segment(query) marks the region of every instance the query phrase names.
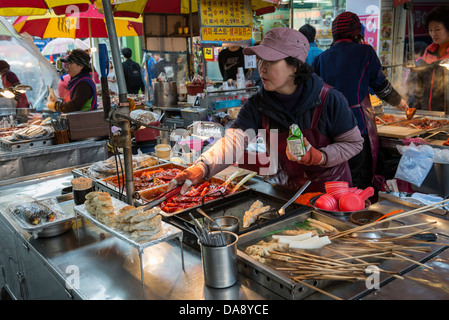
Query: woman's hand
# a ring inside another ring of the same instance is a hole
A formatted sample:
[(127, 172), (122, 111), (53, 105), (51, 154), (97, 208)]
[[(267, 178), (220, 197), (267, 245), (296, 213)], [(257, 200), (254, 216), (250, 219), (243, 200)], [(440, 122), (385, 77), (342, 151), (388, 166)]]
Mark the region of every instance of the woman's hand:
[(395, 107), (402, 111), (406, 111), (410, 108), (409, 107), (407, 103), (404, 99), (401, 99), (401, 102)]
[(48, 102), (46, 106), (49, 110), (54, 111), (55, 111), (55, 102)]
[(287, 145), (286, 152), (287, 158), (291, 161), (295, 161), (295, 162), (309, 166), (310, 165), (319, 165), (323, 164), (325, 159), (322, 152), (321, 152), (313, 147), (308, 141), (305, 137), (303, 139), (306, 152), (302, 157), (297, 157), (291, 153)]
[(180, 192), (181, 194), (185, 194), (192, 185), (196, 185), (204, 176), (205, 173), (200, 165), (195, 165), (184, 170), (176, 175), (174, 179), (171, 180), (167, 188), (167, 192), (175, 188), (179, 185), (183, 185)]

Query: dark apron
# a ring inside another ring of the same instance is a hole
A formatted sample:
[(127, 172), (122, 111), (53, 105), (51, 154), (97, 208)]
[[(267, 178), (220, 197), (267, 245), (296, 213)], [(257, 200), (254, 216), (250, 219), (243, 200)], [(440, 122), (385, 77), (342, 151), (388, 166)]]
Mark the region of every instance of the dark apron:
[[(328, 181), (347, 181), (352, 186), (351, 174), (347, 161), (333, 167), (328, 168), (314, 165), (310, 166), (303, 165), (288, 159), (286, 153), (288, 132), (276, 133), (269, 132), (269, 117), (262, 114), (262, 127), (266, 130), (267, 134), (266, 142), (268, 151), (270, 150), (269, 143), (271, 134), (277, 134), (278, 148), (277, 152), (278, 160), (278, 168), (275, 174), (265, 177), (266, 181), (296, 192), (306, 181), (311, 180), (311, 183), (307, 189), (307, 192), (325, 192), (324, 183)], [(320, 105), (315, 109), (310, 128), (302, 130), (304, 137), (317, 149), (325, 147), (331, 143), (330, 139), (319, 132), (318, 126), (325, 100), (331, 87), (325, 84), (322, 89), (320, 95)]]
[(369, 94), (362, 100), (361, 104), (350, 106), (351, 109), (359, 108), (360, 106), (362, 112), (364, 113), (370, 146), (373, 163), (372, 161), (372, 170), (373, 178), (375, 175), (378, 155), (379, 149), (379, 140), (374, 110), (371, 104)]

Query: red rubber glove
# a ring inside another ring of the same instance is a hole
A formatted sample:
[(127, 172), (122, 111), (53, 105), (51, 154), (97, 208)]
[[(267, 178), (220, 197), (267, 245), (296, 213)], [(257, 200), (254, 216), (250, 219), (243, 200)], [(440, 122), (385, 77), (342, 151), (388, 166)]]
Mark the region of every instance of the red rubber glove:
[(192, 185), (195, 185), (203, 178), (205, 173), (200, 165), (196, 165), (188, 168), (177, 174), (174, 179), (171, 180), (168, 186), (167, 191), (169, 191), (175, 188), (179, 185), (183, 185), (180, 192), (181, 194), (185, 194)]
[(301, 157), (297, 157), (291, 153), (288, 147), (288, 145), (286, 151), (287, 157), (289, 160), (297, 162), (308, 166), (313, 165), (319, 165), (323, 164), (324, 160), (324, 157), (322, 153), (311, 145), (306, 138), (303, 138), (304, 144), (306, 151), (305, 155)]

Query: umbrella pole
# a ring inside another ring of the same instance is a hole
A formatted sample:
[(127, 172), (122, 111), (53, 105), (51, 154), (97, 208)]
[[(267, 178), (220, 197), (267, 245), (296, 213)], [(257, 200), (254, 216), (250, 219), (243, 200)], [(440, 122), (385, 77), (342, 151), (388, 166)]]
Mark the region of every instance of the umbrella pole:
[(121, 126), (121, 139), (123, 150), (125, 165), (125, 180), (127, 204), (134, 205), (134, 201), (133, 197), (135, 189), (134, 188), (133, 170), (132, 163), (132, 151), (131, 142), (130, 123), (128, 120), (119, 117), (120, 114), (129, 117), (129, 104), (127, 98), (127, 92), (123, 68), (121, 61), (118, 40), (110, 0), (102, 0), (106, 24), (111, 50), (113, 62), (116, 72), (117, 82), (119, 95), (118, 119), (113, 119), (120, 122)]
[(92, 70), (91, 77), (95, 84), (95, 72), (93, 60), (93, 55), (92, 48), (93, 46), (91, 34), (91, 18), (88, 18), (88, 25), (89, 33), (89, 37), (90, 51), (89, 49), (91, 62)]

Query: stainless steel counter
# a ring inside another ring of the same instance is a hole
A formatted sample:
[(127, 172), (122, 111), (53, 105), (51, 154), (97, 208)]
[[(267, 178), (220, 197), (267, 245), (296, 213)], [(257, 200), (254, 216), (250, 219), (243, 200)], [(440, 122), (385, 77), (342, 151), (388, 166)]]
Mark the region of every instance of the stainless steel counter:
[[(2, 297), (6, 292), (16, 299), (105, 299), (217, 300), (281, 300), (281, 297), (252, 280), (240, 275), (238, 283), (227, 289), (215, 289), (207, 287), (204, 283), (200, 252), (184, 244), (184, 254), (185, 270), (181, 264), (181, 248), (178, 240), (171, 240), (146, 248), (143, 255), (144, 275), (144, 285), (141, 280), (139, 255), (136, 249), (118, 239), (111, 236), (91, 223), (79, 221), (79, 237), (75, 225), (67, 232), (56, 237), (35, 239), (12, 223), (5, 215), (0, 214), (0, 265), (4, 277), (0, 277), (0, 288), (4, 286)], [(427, 265), (435, 267), (431, 272), (411, 263), (403, 263), (399, 265), (403, 280), (389, 276), (381, 278), (381, 286), (379, 290), (368, 290), (364, 282), (339, 282), (326, 287), (326, 291), (344, 299), (361, 299), (372, 300), (395, 299), (449, 299), (449, 255), (445, 247), (438, 247), (428, 243), (433, 247), (432, 255), (420, 254), (414, 258)], [(62, 189), (70, 185), (71, 173), (68, 168), (29, 179), (19, 179), (14, 183), (0, 184), (0, 195), (2, 199), (14, 197), (19, 194), (26, 194), (38, 198), (46, 198), (60, 195)], [(449, 221), (425, 214), (405, 218), (407, 223), (414, 223), (426, 220), (438, 221), (438, 230), (439, 242), (449, 243)], [(248, 187), (280, 195), (281, 191), (258, 179), (253, 179)], [(387, 201), (373, 205), (372, 209), (384, 212), (388, 212), (401, 205)], [(329, 296), (319, 293), (313, 293), (306, 300), (329, 300)], [(284, 199), (288, 199), (290, 195), (284, 194)], [(386, 264), (392, 266), (394, 262)]]
[(10, 151), (0, 147), (0, 165), (2, 169), (0, 172), (0, 180), (4, 180), (18, 178), (24, 176), (31, 175), (84, 164), (89, 164), (98, 161), (104, 160), (108, 157), (107, 148), (107, 140), (84, 140), (65, 144), (51, 145), (29, 148), (23, 150), (17, 149)]
[[(144, 287), (142, 287), (139, 256), (137, 250), (121, 241), (104, 233), (101, 229), (85, 221), (79, 224), (79, 237), (75, 226), (67, 232), (55, 237), (34, 239), (22, 231), (18, 232), (7, 218), (0, 213), (0, 236), (9, 233), (9, 241), (4, 241), (0, 247), (0, 263), (4, 269), (16, 267), (20, 270), (10, 270), (13, 274), (17, 273), (23, 275), (17, 285), (15, 276), (9, 277), (10, 283), (6, 283), (9, 292), (15, 299), (38, 299), (53, 298), (84, 299), (178, 299), (198, 300), (207, 299), (232, 299), (243, 300), (266, 299), (281, 299), (277, 295), (248, 279), (242, 277), (234, 286), (224, 289), (216, 289), (205, 286), (202, 271), (200, 252), (184, 244), (185, 271), (181, 265), (181, 249), (178, 241), (172, 240), (146, 248), (143, 255), (144, 275)], [(40, 176), (33, 180), (20, 181), (16, 184), (0, 186), (0, 197), (12, 197), (20, 194), (43, 198), (60, 195), (61, 189), (70, 185), (72, 174), (68, 171), (45, 177)], [(17, 257), (11, 258), (14, 253), (10, 244), (12, 235), (18, 238), (15, 242), (22, 242), (27, 249)], [(27, 265), (21, 263), (11, 266), (11, 261), (28, 260)], [(39, 277), (33, 277), (35, 270), (40, 270)]]

